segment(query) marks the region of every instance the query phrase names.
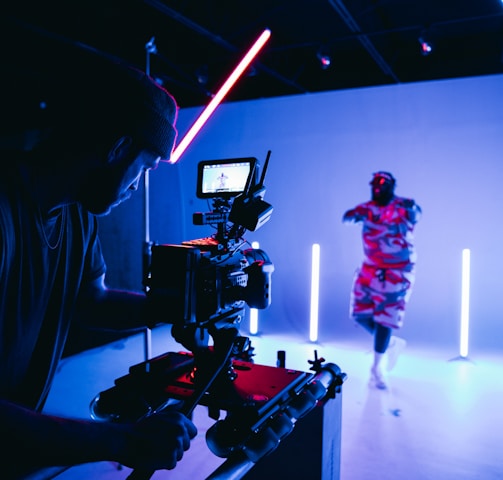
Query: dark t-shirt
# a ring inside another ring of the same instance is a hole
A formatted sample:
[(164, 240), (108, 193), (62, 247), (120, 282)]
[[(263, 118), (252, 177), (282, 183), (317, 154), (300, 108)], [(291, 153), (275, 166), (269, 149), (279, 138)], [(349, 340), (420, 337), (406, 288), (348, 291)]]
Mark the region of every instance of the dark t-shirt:
[(106, 271), (97, 233), (97, 219), (77, 204), (65, 206), (50, 221), (44, 220), (25, 187), (16, 168), (3, 171), (0, 177), (0, 396), (31, 408), (41, 410), (63, 351), (72, 318), (73, 311), (81, 284), (95, 279)]

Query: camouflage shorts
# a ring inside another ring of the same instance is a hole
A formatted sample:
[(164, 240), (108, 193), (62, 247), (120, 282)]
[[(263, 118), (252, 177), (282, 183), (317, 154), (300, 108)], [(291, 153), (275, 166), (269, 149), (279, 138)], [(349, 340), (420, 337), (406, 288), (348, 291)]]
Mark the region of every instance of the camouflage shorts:
[(402, 269), (383, 269), (364, 264), (355, 272), (350, 302), (350, 315), (354, 318), (371, 316), (376, 322), (388, 327), (399, 328), (403, 325), (403, 319), (406, 305), (410, 297), (415, 277), (415, 273), (413, 269), (406, 270)]

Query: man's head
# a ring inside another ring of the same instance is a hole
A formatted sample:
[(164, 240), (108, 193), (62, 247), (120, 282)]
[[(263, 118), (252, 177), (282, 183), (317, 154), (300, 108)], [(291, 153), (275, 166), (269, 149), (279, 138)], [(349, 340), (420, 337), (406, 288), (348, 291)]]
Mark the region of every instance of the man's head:
[(109, 101), (105, 108), (116, 123), (120, 136), (129, 135), (140, 144), (143, 149), (148, 150), (156, 154), (163, 160), (169, 160), (177, 135), (175, 126), (177, 118), (178, 108), (175, 99), (161, 86), (143, 72), (128, 68), (124, 73), (124, 82), (119, 77), (116, 84), (111, 86), (113, 93), (113, 98), (107, 97), (104, 101)]
[(178, 110), (176, 102), (170, 94), (143, 72), (131, 68), (108, 64), (92, 72), (84, 72), (70, 84), (65, 82), (53, 109), (55, 114), (48, 121), (47, 136), (40, 144), (36, 158), (40, 168), (72, 172), (76, 178), (73, 199), (83, 204), (90, 212), (100, 215), (108, 213), (112, 207), (129, 197), (132, 190), (136, 190), (141, 175), (145, 169), (155, 168), (161, 159), (169, 159), (175, 143), (177, 133), (175, 127)]
[[(137, 189), (141, 175), (147, 169), (155, 169), (161, 159), (169, 159), (175, 143), (177, 133), (175, 127), (177, 116), (177, 104), (172, 96), (143, 72), (129, 69), (125, 72), (123, 81), (114, 85), (107, 84), (113, 93), (112, 97), (103, 98), (100, 103), (103, 107), (103, 115), (109, 116), (109, 120), (103, 123), (103, 130), (109, 143), (105, 143), (106, 161), (95, 169), (81, 191), (79, 201), (93, 213), (102, 215), (108, 213), (112, 208), (128, 198)], [(99, 187), (100, 195), (96, 195), (95, 185)]]
[(48, 140), (53, 148), (69, 148), (75, 153), (86, 152), (102, 142), (106, 147), (120, 137), (129, 136), (137, 147), (152, 151), (163, 159), (169, 159), (177, 134), (175, 127), (178, 111), (175, 99), (161, 86), (143, 72), (132, 68), (116, 64), (104, 63), (92, 71), (74, 72), (71, 80), (64, 79), (60, 84), (58, 94), (49, 107), (52, 113), (47, 120)]
[(373, 178), (370, 182), (372, 195), (372, 200), (378, 204), (383, 206), (388, 204), (393, 198), (396, 181), (392, 174), (388, 172), (382, 171), (378, 171), (373, 174)]

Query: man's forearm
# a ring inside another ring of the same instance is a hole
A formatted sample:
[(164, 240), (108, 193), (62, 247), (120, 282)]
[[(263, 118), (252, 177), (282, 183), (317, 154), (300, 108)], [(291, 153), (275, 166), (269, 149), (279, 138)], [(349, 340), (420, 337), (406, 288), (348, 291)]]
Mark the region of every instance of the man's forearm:
[(2, 449), (5, 461), (1, 467), (11, 473), (10, 479), (35, 469), (54, 465), (65, 466), (83, 463), (113, 459), (119, 457), (118, 452), (123, 446), (123, 427), (119, 425), (74, 419), (65, 419), (38, 413), (0, 399), (0, 431), (5, 441)]
[(157, 324), (152, 317), (154, 313), (145, 294), (138, 292), (127, 291), (114, 289), (107, 289), (96, 298), (83, 299), (79, 304), (78, 312), (79, 320), (88, 327), (102, 330), (125, 331), (129, 330), (133, 331)]

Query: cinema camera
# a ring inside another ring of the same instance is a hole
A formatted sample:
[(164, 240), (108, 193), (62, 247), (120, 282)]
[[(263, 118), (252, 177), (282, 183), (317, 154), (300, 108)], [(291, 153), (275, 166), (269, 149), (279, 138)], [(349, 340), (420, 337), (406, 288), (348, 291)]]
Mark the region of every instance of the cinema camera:
[[(169, 352), (131, 367), (128, 374), (115, 380), (115, 386), (100, 393), (91, 401), (91, 415), (94, 419), (121, 422), (136, 421), (166, 408), (177, 408), (189, 417), (198, 404), (208, 407), (209, 417), (217, 421), (207, 432), (207, 445), (214, 454), (227, 460), (215, 478), (235, 479), (237, 472), (243, 473), (278, 445), (281, 439), (291, 432), (297, 419), (303, 416), (324, 398), (333, 398), (346, 377), (335, 364), (324, 364), (324, 359), (310, 360), (312, 373), (290, 370), (281, 365), (275, 367), (254, 364), (253, 348), (248, 337), (239, 336), (239, 328), (247, 306), (263, 310), (271, 304), (271, 275), (275, 268), (264, 251), (247, 247), (243, 235), (246, 230), (255, 231), (270, 219), (273, 208), (263, 200), (265, 192), (264, 179), (271, 152), (269, 150), (260, 179), (258, 173), (259, 166), (256, 158), (249, 158), (203, 161), (198, 164), (197, 196), (213, 201), (213, 211), (206, 213), (194, 213), (193, 220), (194, 225), (214, 225), (217, 232), (212, 236), (184, 242), (180, 245), (152, 245), (149, 271), (146, 279), (147, 293), (154, 309), (166, 312), (166, 323), (172, 324), (171, 335), (189, 351)], [(127, 478), (148, 479), (154, 472), (134, 472)], [(220, 419), (221, 410), (226, 412), (225, 420)]]
[(263, 200), (265, 189), (263, 182), (270, 155), (269, 151), (260, 181), (258, 177), (258, 161), (254, 158), (201, 161), (198, 166), (197, 197), (213, 202), (213, 211), (206, 213), (194, 213), (193, 220), (194, 225), (213, 225), (217, 232), (212, 236), (183, 242), (179, 245), (153, 245), (151, 251), (151, 264), (149, 277), (146, 281), (150, 299), (156, 307), (168, 313), (168, 322), (173, 324), (173, 336), (181, 343), (193, 351), (187, 333), (206, 331), (212, 334), (223, 328), (239, 324), (244, 316), (246, 303), (250, 308), (266, 309), (271, 303), (271, 277), (274, 267), (266, 253), (261, 249), (248, 248), (243, 236), (246, 230), (256, 231), (271, 218), (273, 207)]

